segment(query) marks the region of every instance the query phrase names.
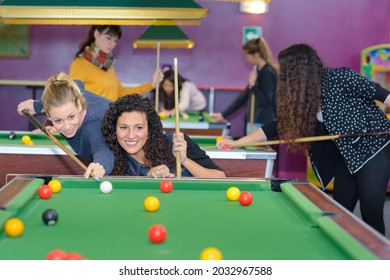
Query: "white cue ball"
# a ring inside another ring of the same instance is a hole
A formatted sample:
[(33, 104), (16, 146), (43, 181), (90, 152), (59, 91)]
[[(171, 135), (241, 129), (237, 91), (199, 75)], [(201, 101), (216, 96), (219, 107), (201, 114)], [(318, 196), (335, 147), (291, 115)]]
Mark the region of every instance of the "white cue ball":
[(110, 193), (112, 191), (113, 187), (111, 183), (112, 182), (107, 181), (103, 181), (100, 185), (100, 191), (103, 193)]

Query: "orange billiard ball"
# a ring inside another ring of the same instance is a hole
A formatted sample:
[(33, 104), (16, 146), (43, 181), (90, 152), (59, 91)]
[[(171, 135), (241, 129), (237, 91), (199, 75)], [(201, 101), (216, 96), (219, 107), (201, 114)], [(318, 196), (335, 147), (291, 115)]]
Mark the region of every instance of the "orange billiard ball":
[(226, 193), (227, 198), (231, 201), (237, 201), (239, 199), (241, 191), (240, 193), (240, 191), (238, 187), (233, 186), (229, 188), (228, 189)]
[(12, 218), (8, 220), (7, 221), (4, 228), (5, 233), (10, 237), (17, 237), (21, 236), (24, 230), (24, 225), (22, 221), (20, 219), (16, 218)]
[(47, 260), (64, 260), (68, 259), (68, 256), (66, 252), (60, 249), (54, 249), (50, 251), (46, 257)]
[(145, 209), (149, 212), (153, 212), (157, 211), (160, 206), (160, 202), (158, 198), (154, 196), (148, 196), (144, 201), (144, 205)]
[(200, 255), (200, 260), (221, 260), (223, 259), (223, 255), (220, 250), (214, 247), (208, 247), (203, 250)]
[(160, 224), (156, 224), (156, 225), (151, 226), (148, 233), (149, 239), (154, 243), (161, 243), (165, 240), (167, 235), (167, 231), (165, 227), (164, 226)]
[(51, 188), (47, 185), (42, 185), (38, 190), (38, 195), (39, 195), (41, 199), (49, 199), (52, 195), (53, 192)]
[(171, 192), (173, 188), (173, 184), (171, 180), (163, 180), (160, 184), (160, 188), (162, 192), (167, 193)]
[(253, 199), (253, 197), (251, 193), (249, 192), (242, 192), (239, 197), (239, 202), (240, 202), (242, 206), (248, 206), (252, 203)]

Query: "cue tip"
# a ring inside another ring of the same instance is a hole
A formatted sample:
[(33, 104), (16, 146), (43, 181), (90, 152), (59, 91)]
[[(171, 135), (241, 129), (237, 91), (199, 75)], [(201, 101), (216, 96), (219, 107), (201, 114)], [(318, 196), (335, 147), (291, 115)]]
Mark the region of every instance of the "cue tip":
[(100, 182), (100, 178), (99, 177), (95, 177), (95, 181), (98, 182)]

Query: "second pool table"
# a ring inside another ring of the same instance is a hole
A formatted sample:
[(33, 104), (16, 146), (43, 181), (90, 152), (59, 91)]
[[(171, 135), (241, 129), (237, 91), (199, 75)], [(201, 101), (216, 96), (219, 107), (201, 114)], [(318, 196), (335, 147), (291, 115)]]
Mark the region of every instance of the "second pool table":
[[(80, 167), (68, 156), (50, 140), (43, 134), (37, 134), (25, 131), (16, 131), (16, 138), (11, 141), (8, 137), (10, 131), (0, 131), (0, 186), (5, 184), (6, 180), (7, 174), (37, 174), (72, 175), (80, 175), (84, 173), (83, 169)], [(224, 170), (228, 177), (271, 178), (276, 157), (276, 152), (269, 148), (257, 149), (250, 147), (243, 149), (238, 149), (227, 151), (215, 149), (216, 136), (190, 136), (194, 141), (204, 148), (207, 154), (212, 158), (214, 162)], [(34, 143), (33, 147), (25, 145), (21, 142), (22, 135), (29, 135)], [(59, 140), (66, 145), (66, 141), (59, 135), (57, 135)], [(88, 161), (79, 158), (84, 164), (88, 165)]]

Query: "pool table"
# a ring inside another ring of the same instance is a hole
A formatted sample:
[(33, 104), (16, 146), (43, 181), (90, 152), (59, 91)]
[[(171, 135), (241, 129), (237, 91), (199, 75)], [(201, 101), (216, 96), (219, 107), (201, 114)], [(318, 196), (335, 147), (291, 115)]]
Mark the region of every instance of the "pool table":
[[(0, 186), (4, 185), (7, 181), (7, 174), (43, 174), (66, 175), (80, 175), (84, 173), (83, 169), (80, 167), (67, 155), (43, 134), (36, 134), (25, 131), (16, 131), (16, 138), (12, 140), (8, 139), (9, 131), (0, 131)], [(216, 143), (216, 136), (191, 136), (192, 139), (202, 147), (204, 147), (207, 154), (212, 158), (214, 162), (224, 170), (228, 177), (271, 178), (276, 157), (276, 152), (269, 148), (256, 149), (251, 147), (226, 151), (216, 149), (215, 145)], [(35, 145), (31, 146), (24, 145), (21, 141), (22, 135), (29, 135)], [(63, 144), (67, 145), (66, 141), (59, 135), (55, 135)], [(78, 158), (87, 165), (89, 164), (85, 159)]]
[[(4, 207), (0, 212), (0, 259), (16, 260), (21, 259), (44, 259), (52, 249), (61, 249), (68, 253), (77, 252), (87, 259), (98, 260), (146, 260), (150, 259), (185, 260), (198, 260), (202, 250), (207, 247), (217, 247), (222, 253), (224, 259), (239, 260), (297, 260), (390, 259), (390, 243), (341, 207), (325, 194), (306, 181), (264, 180), (251, 179), (223, 180), (201, 179), (172, 179), (175, 188), (169, 193), (162, 193), (159, 187), (161, 180), (157, 179), (134, 177), (130, 178), (114, 177), (107, 178), (113, 185), (113, 192), (106, 194), (100, 193), (99, 183), (90, 178), (60, 176), (53, 178), (61, 181), (62, 187), (61, 191), (44, 200), (37, 195), (37, 189), (52, 178), (23, 177), (16, 177), (1, 190), (0, 203)], [(226, 196), (226, 190), (233, 185), (239, 187), (241, 191), (250, 191), (254, 197), (250, 206), (241, 206), (238, 201), (229, 201)], [(24, 231), (21, 236), (14, 238), (8, 237), (4, 231), (4, 224), (10, 217), (18, 217), (24, 224)], [(155, 224), (163, 224), (167, 230), (167, 239), (162, 243), (152, 243), (148, 237), (148, 229)], [(42, 214), (47, 208), (56, 209), (59, 217), (55, 225), (47, 226), (42, 219)], [(155, 212), (147, 212), (144, 208), (144, 199), (149, 196), (156, 196), (160, 201), (160, 208)]]
[[(180, 126), (180, 131), (187, 134), (191, 136), (207, 135), (218, 136), (228, 136), (230, 131), (230, 123), (218, 123), (205, 112), (199, 113), (188, 113), (188, 119), (184, 119), (182, 116), (179, 118)], [(164, 131), (168, 132), (175, 131), (175, 125), (176, 125), (174, 116), (169, 116), (162, 119)], [(198, 120), (200, 116), (204, 120), (202, 121)]]

